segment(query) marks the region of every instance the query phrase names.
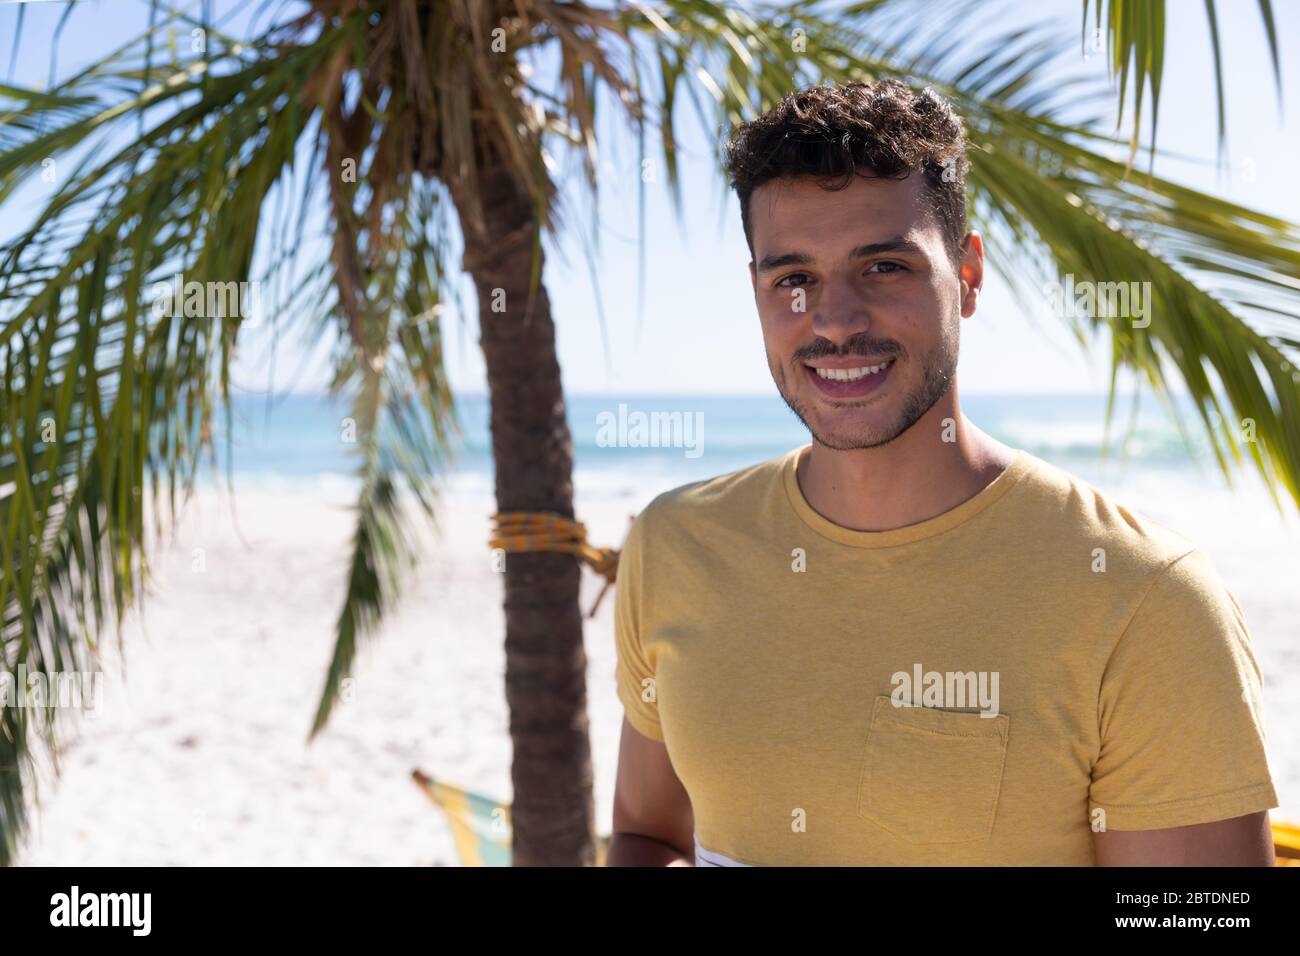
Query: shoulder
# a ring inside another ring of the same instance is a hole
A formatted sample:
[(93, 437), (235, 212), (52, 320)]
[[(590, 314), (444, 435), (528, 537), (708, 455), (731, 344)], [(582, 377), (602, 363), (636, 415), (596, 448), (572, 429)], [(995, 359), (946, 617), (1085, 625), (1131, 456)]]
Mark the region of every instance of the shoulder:
[(776, 457), (714, 477), (681, 485), (661, 493), (651, 500), (637, 516), (633, 526), (644, 534), (660, 534), (707, 526), (717, 523), (732, 525), (746, 515), (755, 515), (778, 493), (783, 494), (783, 470), (788, 460), (800, 450), (794, 449)]
[(1149, 584), (1179, 563), (1187, 574), (1204, 569), (1208, 562), (1193, 542), (1180, 533), (1141, 512), (1122, 497), (1105, 491), (1058, 466), (1025, 452), (1025, 475), (1017, 487), (1018, 512), (1029, 527), (1037, 529), (1047, 549), (1075, 551), (1084, 548), (1110, 571)]
[[(1048, 554), (1064, 555), (1072, 602), (1081, 608), (1086, 601), (1115, 608), (1114, 631), (1107, 630), (1109, 647), (1108, 682), (1132, 667), (1163, 679), (1194, 683), (1203, 692), (1205, 682), (1220, 679), (1242, 667), (1255, 668), (1248, 647), (1247, 624), (1241, 605), (1204, 550), (1183, 535), (1135, 509), (1121, 496), (1113, 495), (1056, 466), (1035, 458), (1023, 484), (1026, 513), (1040, 513), (1035, 524), (1045, 529), (1042, 562), (1050, 561)], [(1088, 561), (1089, 572), (1105, 573), (1079, 573), (1080, 561)]]

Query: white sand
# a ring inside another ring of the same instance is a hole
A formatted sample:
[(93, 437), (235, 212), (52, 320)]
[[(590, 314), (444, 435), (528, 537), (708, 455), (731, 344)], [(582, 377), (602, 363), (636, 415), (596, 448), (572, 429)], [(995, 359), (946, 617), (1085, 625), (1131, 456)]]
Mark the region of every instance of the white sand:
[[(175, 546), (157, 559), (155, 595), (126, 631), (126, 682), (112, 668), (97, 718), (81, 720), (81, 731), (65, 750), (62, 778), (45, 795), (36, 830), (21, 860), (30, 865), (279, 864), (455, 864), (455, 852), (440, 814), (408, 777), (413, 767), (494, 795), (510, 795), (500, 576), (492, 570), (486, 542), (491, 502), (485, 497), (445, 502), (442, 538), (431, 548), (382, 634), (362, 648), (352, 701), (336, 710), (327, 729), (309, 748), (305, 742), (332, 648), (352, 525), (346, 494), (290, 496), (240, 488), (237, 507), (241, 541), (231, 522), (228, 502), (209, 496), (193, 504)], [(592, 732), (602, 830), (608, 830), (620, 713), (613, 691), (612, 593), (588, 630)], [(583, 515), (597, 541), (610, 540), (629, 509), (607, 501), (603, 515)], [(599, 580), (586, 573), (583, 607), (594, 600)], [(194, 572), (195, 548), (202, 548), (206, 571)]]
[[(362, 648), (353, 701), (338, 709), (325, 733), (309, 747), (304, 743), (332, 648), (352, 525), (347, 492), (313, 486), (291, 494), (241, 482), (237, 502), (242, 541), (232, 525), (228, 499), (208, 492), (191, 506), (175, 544), (156, 556), (154, 597), (126, 629), (127, 680), (112, 666), (99, 712), (66, 747), (61, 780), (48, 788), (21, 862), (36, 865), (224, 865), (229, 864), (454, 865), (457, 857), (442, 817), (408, 777), (414, 767), (493, 795), (508, 796), (510, 752), (503, 687), (501, 587), (485, 544), (492, 504), (484, 493), (446, 498), (441, 536), (429, 541), (421, 567), (381, 635)], [(1224, 502), (1162, 516), (1155, 494), (1150, 512), (1205, 546), (1244, 605), (1266, 678), (1266, 712), (1270, 757), (1284, 807), (1274, 815), (1300, 821), (1300, 653), (1294, 623), (1300, 610), (1300, 547), (1266, 510), (1224, 511)], [(608, 831), (621, 711), (613, 690), (612, 593), (588, 628), (589, 698), (599, 828)], [(644, 495), (579, 499), (593, 542), (617, 543)], [(598, 578), (584, 571), (584, 610), (600, 588)], [(194, 571), (195, 548), (202, 548), (206, 571)]]

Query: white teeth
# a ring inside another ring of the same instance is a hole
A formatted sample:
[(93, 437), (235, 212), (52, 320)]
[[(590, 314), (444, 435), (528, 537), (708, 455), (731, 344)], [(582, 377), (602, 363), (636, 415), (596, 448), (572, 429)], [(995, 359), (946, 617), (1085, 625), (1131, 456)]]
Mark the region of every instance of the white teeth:
[(875, 374), (885, 369), (891, 365), (894, 360), (890, 359), (879, 365), (848, 369), (828, 369), (820, 368), (814, 369), (820, 378), (839, 381), (854, 381), (871, 374)]

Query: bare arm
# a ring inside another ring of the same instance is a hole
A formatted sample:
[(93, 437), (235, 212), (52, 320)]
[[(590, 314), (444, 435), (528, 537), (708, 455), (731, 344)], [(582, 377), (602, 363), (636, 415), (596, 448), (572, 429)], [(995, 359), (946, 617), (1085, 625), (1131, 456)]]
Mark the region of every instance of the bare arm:
[(693, 813), (688, 796), (673, 768), (664, 744), (641, 734), (623, 717), (613, 814), (613, 831), (606, 858), (606, 866), (694, 866)]
[(1274, 866), (1275, 860), (1272, 835), (1267, 810), (1243, 816), (1209, 823), (1156, 830), (1094, 832), (1094, 841), (1098, 866)]

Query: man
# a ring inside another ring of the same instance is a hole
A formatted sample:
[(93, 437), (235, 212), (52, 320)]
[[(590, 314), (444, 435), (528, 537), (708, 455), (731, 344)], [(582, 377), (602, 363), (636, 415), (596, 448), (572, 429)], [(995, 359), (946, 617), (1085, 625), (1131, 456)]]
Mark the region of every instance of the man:
[(735, 133), (727, 152), (751, 256), (750, 272), (771, 372), (781, 396), (811, 432), (812, 443), (772, 461), (660, 495), (637, 518), (625, 544), (617, 580), (618, 691), (624, 710), (610, 865), (1272, 865), (1268, 809), (1279, 805), (1262, 745), (1261, 678), (1240, 608), (1201, 550), (1054, 466), (997, 442), (961, 414), (956, 377), (960, 322), (975, 313), (985, 267), (981, 238), (965, 227), (963, 124), (940, 97), (890, 81), (800, 91)]

